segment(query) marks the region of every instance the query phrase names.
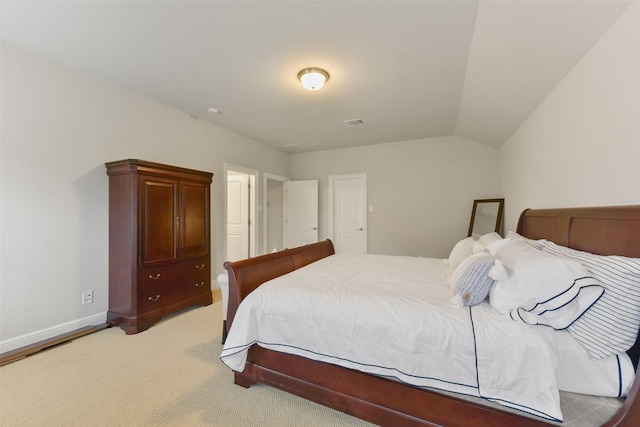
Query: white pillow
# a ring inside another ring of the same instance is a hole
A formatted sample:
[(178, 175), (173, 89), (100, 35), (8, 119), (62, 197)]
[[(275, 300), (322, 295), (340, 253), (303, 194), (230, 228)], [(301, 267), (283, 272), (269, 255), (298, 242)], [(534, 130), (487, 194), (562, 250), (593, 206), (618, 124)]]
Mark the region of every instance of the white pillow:
[(492, 232), (486, 234), (482, 236), (477, 240), (485, 246), (493, 242), (498, 241), (504, 239), (496, 232)]
[(505, 238), (505, 239), (498, 240), (488, 243), (485, 248), (491, 254), (497, 254), (501, 249), (512, 241), (513, 240), (509, 238)]
[(451, 276), (451, 280), (450, 284), (453, 294), (451, 303), (459, 307), (476, 305), (485, 300), (489, 293), (490, 289), (494, 282), (489, 273), (495, 265), (497, 257), (484, 253), (479, 253), (469, 256), (460, 263)]
[(604, 291), (603, 286), (595, 279), (577, 262), (540, 252), (519, 239), (510, 242), (500, 250), (497, 254), (509, 271), (509, 277), (505, 280), (497, 280), (490, 292), (490, 303), (498, 311), (507, 314), (513, 319), (529, 324), (550, 326), (555, 329), (565, 329), (577, 319), (601, 297)]
[(476, 241), (472, 237), (468, 237), (463, 239), (456, 243), (451, 252), (448, 259), (448, 262), (450, 269), (454, 270), (462, 261), (473, 253), (473, 248)]
[(635, 379), (634, 367), (629, 356), (623, 353), (598, 360), (591, 359), (588, 351), (569, 332), (565, 331), (556, 331), (555, 335), (558, 352), (558, 366), (555, 372), (559, 390), (577, 393), (610, 397), (626, 397)]
[(491, 232), (483, 235), (475, 243), (473, 249), (473, 253), (477, 253), (487, 249), (487, 246), (497, 241), (503, 240), (499, 234), (495, 232)]
[(568, 328), (569, 332), (588, 349), (593, 358), (599, 359), (625, 352), (634, 345), (640, 326), (640, 258), (632, 258), (620, 256), (601, 256), (564, 247), (548, 241), (542, 248), (543, 252), (579, 262), (589, 273), (600, 281), (606, 289), (604, 295), (579, 319)]

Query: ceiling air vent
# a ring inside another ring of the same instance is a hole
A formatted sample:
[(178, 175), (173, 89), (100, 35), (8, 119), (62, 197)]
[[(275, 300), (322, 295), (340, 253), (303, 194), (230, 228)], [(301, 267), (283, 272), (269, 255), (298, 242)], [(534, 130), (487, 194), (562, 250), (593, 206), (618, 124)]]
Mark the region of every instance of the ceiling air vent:
[(361, 126), (365, 124), (365, 122), (362, 118), (358, 118), (358, 119), (345, 120), (344, 123), (348, 126)]

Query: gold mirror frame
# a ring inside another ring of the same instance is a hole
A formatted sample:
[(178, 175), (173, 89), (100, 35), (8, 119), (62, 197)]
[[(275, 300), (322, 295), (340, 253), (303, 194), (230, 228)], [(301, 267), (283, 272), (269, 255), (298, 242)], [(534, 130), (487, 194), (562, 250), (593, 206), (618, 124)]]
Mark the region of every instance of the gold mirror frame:
[(474, 200), (468, 235), (476, 239), (482, 235), (494, 231), (499, 233), (502, 220), (504, 205), (504, 198), (497, 198), (495, 199), (478, 199)]

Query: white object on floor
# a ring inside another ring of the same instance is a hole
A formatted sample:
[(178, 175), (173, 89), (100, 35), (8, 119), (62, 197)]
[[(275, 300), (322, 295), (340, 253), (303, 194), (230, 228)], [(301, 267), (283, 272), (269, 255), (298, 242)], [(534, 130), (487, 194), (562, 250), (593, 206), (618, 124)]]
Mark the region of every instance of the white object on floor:
[(220, 286), (221, 290), (222, 298), (222, 316), (223, 320), (226, 320), (227, 314), (228, 299), (229, 291), (229, 286), (228, 273), (224, 272), (217, 276), (217, 281)]

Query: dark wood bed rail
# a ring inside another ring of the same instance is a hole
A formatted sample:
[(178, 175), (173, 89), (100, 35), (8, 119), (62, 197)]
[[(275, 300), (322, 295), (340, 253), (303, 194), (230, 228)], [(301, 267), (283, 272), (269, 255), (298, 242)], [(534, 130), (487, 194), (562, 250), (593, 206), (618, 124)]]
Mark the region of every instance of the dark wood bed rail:
[[(272, 386), (383, 426), (536, 426), (552, 425), (541, 419), (534, 419), (491, 407), (474, 403), (452, 396), (403, 384), (345, 368), (253, 346), (250, 350), (245, 370), (235, 374), (235, 384), (247, 387), (258, 382)], [(634, 206), (525, 210), (520, 217), (517, 230), (523, 236), (534, 239), (545, 238), (558, 244), (603, 255), (621, 255), (640, 258), (640, 205)], [(234, 263), (224, 263), (229, 275), (229, 297), (227, 327), (231, 326), (237, 307), (242, 299), (262, 283), (334, 253), (330, 240)], [(640, 427), (640, 377), (638, 373), (634, 384), (622, 408), (603, 426)]]

